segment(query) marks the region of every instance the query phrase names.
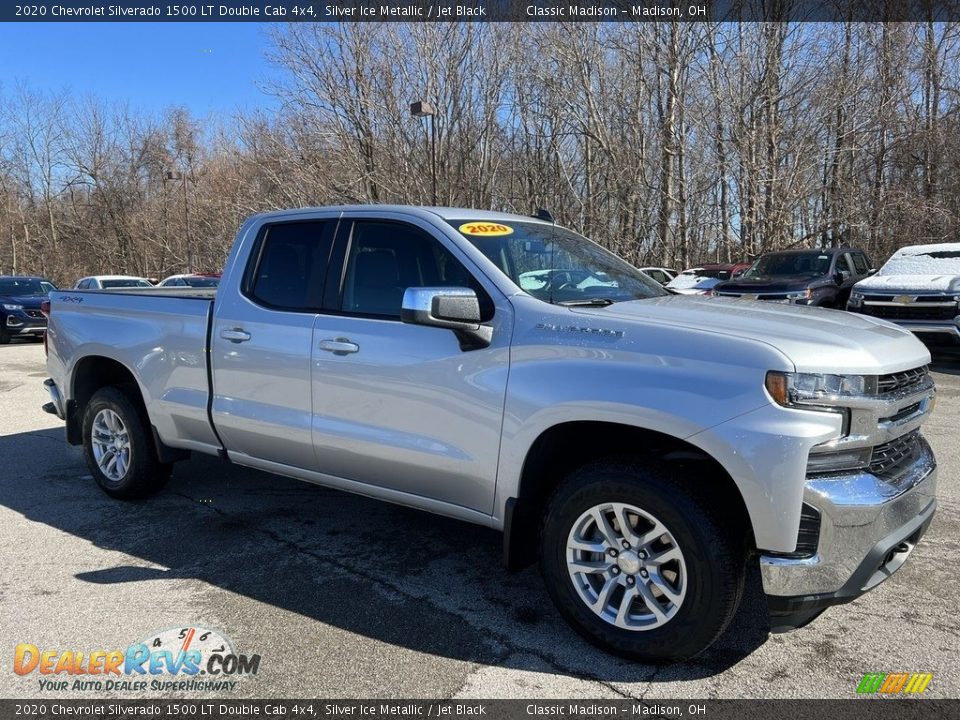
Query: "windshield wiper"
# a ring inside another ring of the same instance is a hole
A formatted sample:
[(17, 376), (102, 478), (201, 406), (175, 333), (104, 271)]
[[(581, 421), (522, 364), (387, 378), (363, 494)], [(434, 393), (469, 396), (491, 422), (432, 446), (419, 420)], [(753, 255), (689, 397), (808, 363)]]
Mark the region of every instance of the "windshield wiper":
[(613, 304), (615, 300), (608, 298), (598, 297), (600, 298), (594, 298), (578, 300), (561, 301), (554, 303), (558, 305), (568, 307), (578, 306), (603, 307)]

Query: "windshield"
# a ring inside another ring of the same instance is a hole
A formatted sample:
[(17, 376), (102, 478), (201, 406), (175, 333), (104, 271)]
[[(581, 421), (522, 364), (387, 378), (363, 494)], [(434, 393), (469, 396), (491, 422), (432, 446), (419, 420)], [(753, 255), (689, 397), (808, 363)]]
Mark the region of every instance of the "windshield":
[(893, 255), (883, 266), (879, 271), (879, 275), (960, 275), (960, 244), (940, 245), (942, 246), (904, 248)]
[(830, 255), (815, 251), (810, 252), (774, 253), (761, 256), (741, 277), (746, 278), (761, 278), (784, 276), (803, 276), (816, 277), (826, 275), (829, 271), (831, 260)]
[(50, 289), (54, 289), (51, 284), (34, 278), (0, 278), (0, 295), (10, 296), (46, 295)]
[(448, 221), (505, 274), (531, 296), (555, 304), (601, 304), (662, 296), (667, 294), (658, 283), (618, 257), (574, 232), (552, 225), (511, 221), (507, 224), (484, 221), (457, 221)]
[(142, 279), (127, 278), (123, 279), (118, 279), (102, 280), (101, 283), (102, 288), (118, 288), (141, 287), (152, 287), (150, 283)]

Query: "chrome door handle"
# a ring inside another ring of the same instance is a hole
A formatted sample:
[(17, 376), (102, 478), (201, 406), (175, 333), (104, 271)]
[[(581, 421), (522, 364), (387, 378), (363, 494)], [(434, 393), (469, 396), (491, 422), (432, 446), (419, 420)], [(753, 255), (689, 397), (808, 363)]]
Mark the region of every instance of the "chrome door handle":
[(360, 346), (344, 338), (338, 338), (336, 339), (330, 339), (322, 340), (319, 344), (319, 349), (333, 353), (337, 355), (345, 355), (358, 352)]
[(220, 337), (235, 343), (245, 342), (251, 339), (251, 334), (238, 328), (232, 329), (225, 329), (220, 332)]

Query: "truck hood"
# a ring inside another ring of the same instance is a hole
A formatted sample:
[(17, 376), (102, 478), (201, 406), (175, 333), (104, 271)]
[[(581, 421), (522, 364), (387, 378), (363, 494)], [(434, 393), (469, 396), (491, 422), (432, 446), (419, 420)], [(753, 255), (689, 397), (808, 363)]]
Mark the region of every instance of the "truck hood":
[(909, 292), (929, 292), (960, 293), (960, 275), (944, 274), (898, 274), (896, 275), (875, 275), (859, 282), (855, 285), (855, 289), (860, 292), (880, 292), (884, 293)]
[(727, 292), (775, 294), (799, 291), (832, 283), (828, 277), (812, 277), (808, 275), (795, 276), (748, 278), (742, 278), (732, 281), (723, 282), (713, 289), (718, 293)]
[[(644, 300), (621, 302), (605, 307), (572, 307), (572, 312), (596, 319), (642, 325), (670, 325), (706, 333), (717, 333), (763, 343), (776, 348), (794, 364), (797, 371), (872, 374), (887, 374), (927, 364), (930, 360), (929, 352), (910, 332), (884, 320), (840, 311), (727, 298), (703, 298), (687, 296), (668, 296)], [(642, 326), (634, 330), (624, 326), (624, 338), (642, 339)], [(691, 336), (689, 342), (698, 342), (697, 338)]]
[(23, 295), (19, 296), (0, 296), (0, 304), (16, 304), (21, 305), (26, 309), (39, 309), (43, 300), (47, 299), (47, 295)]

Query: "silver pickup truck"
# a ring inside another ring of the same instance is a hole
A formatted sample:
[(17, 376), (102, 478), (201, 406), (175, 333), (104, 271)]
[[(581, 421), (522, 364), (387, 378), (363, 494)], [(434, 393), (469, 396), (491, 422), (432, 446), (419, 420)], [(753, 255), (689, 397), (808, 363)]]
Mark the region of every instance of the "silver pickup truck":
[(824, 309), (672, 295), (624, 261), (584, 238), (545, 220), (464, 209), (352, 206), (275, 212), (250, 218), (239, 231), (218, 290), (172, 289), (52, 292), (49, 306), (47, 410), (66, 420), (67, 441), (83, 447), (91, 472), (104, 491), (120, 499), (147, 495), (164, 485), (173, 464), (193, 452), (503, 530), (505, 562), (514, 569), (539, 559), (547, 588), (561, 614), (587, 639), (616, 654), (657, 663), (692, 657), (714, 642), (737, 610), (749, 566), (758, 567), (775, 629), (800, 626), (830, 605), (849, 601), (877, 585), (901, 566), (931, 522), (936, 506), (934, 456), (919, 430), (935, 403), (927, 349), (909, 333), (883, 320)]

